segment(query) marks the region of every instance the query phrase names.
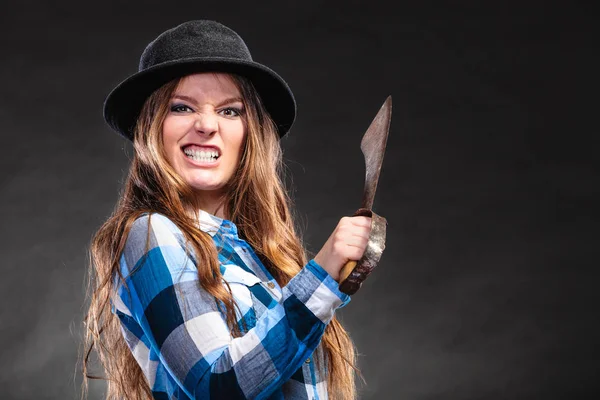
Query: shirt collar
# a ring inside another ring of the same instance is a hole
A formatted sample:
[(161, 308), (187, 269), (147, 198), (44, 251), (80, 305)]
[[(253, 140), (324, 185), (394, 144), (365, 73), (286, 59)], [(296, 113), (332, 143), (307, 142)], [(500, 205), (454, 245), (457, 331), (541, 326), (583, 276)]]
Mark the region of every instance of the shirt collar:
[(237, 237), (237, 229), (236, 225), (232, 222), (228, 220), (220, 218), (200, 209), (198, 213), (199, 228), (213, 237), (219, 230), (225, 234), (231, 234)]

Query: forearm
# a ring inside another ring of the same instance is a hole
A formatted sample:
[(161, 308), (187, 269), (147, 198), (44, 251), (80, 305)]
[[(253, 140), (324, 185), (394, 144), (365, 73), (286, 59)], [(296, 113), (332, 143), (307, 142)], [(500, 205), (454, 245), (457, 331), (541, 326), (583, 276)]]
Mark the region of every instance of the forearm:
[(279, 303), (267, 311), (256, 321), (256, 325), (243, 336), (232, 340), (228, 345), (216, 350), (208, 358), (215, 360), (199, 378), (193, 393), (195, 398), (264, 398), (288, 381), (293, 373), (298, 370), (319, 344), (325, 328), (336, 310), (348, 297), (337, 290), (337, 284), (322, 268), (312, 261), (282, 289), (283, 295)]

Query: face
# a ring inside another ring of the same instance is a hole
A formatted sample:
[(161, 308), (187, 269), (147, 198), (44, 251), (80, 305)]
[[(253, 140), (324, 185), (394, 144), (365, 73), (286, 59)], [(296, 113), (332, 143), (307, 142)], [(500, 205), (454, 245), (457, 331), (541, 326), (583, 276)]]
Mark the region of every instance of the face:
[(163, 125), (162, 135), (164, 148), (167, 160), (179, 175), (202, 196), (214, 198), (223, 194), (225, 186), (238, 167), (246, 134), (246, 129), (242, 117), (244, 109), (240, 91), (228, 75), (219, 73), (199, 73), (183, 78), (174, 92), (170, 101), (169, 110)]

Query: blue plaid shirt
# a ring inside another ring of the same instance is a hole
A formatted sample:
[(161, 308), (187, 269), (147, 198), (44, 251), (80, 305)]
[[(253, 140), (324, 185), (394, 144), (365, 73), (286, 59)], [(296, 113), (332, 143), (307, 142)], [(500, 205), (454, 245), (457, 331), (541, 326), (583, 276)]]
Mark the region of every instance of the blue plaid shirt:
[(225, 322), (223, 308), (218, 306), (216, 299), (200, 287), (194, 254), (187, 250), (183, 234), (172, 221), (160, 214), (144, 215), (134, 222), (120, 260), (121, 271), (125, 279), (125, 287), (117, 278), (115, 295), (112, 299), (112, 311), (119, 317), (124, 338), (144, 373), (156, 399), (327, 399), (326, 379), (315, 366), (315, 361), (323, 366), (325, 362), (320, 348), (316, 351), (327, 323), (332, 319), (335, 310), (349, 302), (349, 297), (338, 290), (338, 284), (312, 259), (285, 287), (280, 287), (247, 243), (238, 237), (236, 226), (231, 222), (200, 211), (199, 228), (211, 235), (218, 249), (223, 279), (228, 282), (239, 311), (237, 315), (240, 326), (245, 328), (241, 337), (233, 338)]

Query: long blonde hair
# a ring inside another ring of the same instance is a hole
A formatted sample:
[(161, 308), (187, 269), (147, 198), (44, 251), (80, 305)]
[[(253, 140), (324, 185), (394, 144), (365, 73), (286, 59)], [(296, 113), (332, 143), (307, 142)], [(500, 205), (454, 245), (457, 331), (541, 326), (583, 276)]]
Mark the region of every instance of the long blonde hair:
[[(234, 299), (223, 283), (220, 272), (217, 250), (211, 237), (197, 228), (194, 218), (188, 212), (194, 192), (166, 161), (162, 145), (162, 125), (168, 112), (170, 99), (180, 81), (176, 79), (156, 91), (146, 100), (134, 131), (134, 155), (122, 194), (112, 214), (93, 236), (89, 253), (90, 259), (88, 287), (89, 307), (84, 323), (85, 329), (82, 396), (87, 397), (88, 379), (103, 379), (107, 381), (106, 399), (151, 399), (151, 390), (142, 371), (123, 338), (118, 317), (110, 311), (110, 299), (114, 289), (114, 277), (120, 276), (119, 261), (129, 231), (134, 221), (143, 213), (160, 213), (171, 219), (181, 230), (197, 256), (199, 281), (201, 286), (226, 306), (226, 321), (234, 336), (241, 335), (236, 320)], [(224, 208), (225, 216), (236, 224), (241, 235), (252, 247), (279, 284), (283, 286), (300, 271), (307, 261), (306, 252), (296, 231), (290, 209), (290, 201), (281, 179), (282, 157), (278, 134), (274, 123), (266, 112), (256, 91), (249, 81), (236, 75), (229, 75), (242, 93), (245, 109), (244, 118), (247, 131), (246, 140), (239, 167), (227, 186)], [(356, 360), (354, 345), (338, 320), (334, 317), (325, 330), (320, 346), (326, 365), (317, 365), (327, 376), (329, 397), (334, 400), (353, 400), (356, 396), (354, 376)], [(91, 375), (89, 364), (94, 349), (105, 376)]]

